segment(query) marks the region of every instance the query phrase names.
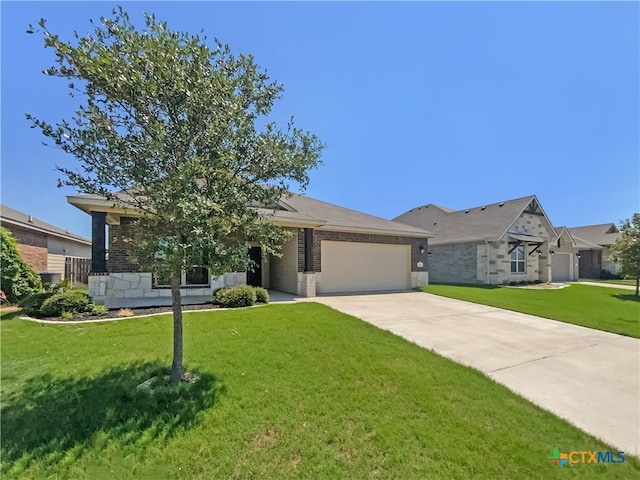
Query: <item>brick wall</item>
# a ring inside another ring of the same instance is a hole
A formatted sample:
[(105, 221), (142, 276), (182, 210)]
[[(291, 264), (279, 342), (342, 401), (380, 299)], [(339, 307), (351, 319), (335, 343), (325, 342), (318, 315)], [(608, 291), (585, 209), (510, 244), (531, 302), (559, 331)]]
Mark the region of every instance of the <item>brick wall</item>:
[(435, 245), (428, 248), (432, 255), (429, 255), (429, 282), (454, 283), (466, 283), (473, 284), (478, 282), (477, 277), (477, 245), (474, 241), (473, 243), (466, 243)]
[(585, 278), (600, 278), (602, 266), (602, 252), (595, 250), (579, 250), (580, 257), (579, 262), (579, 276)]
[(138, 264), (133, 262), (131, 255), (133, 248), (132, 240), (133, 236), (133, 232), (132, 225), (135, 219), (127, 217), (121, 217), (120, 221), (120, 225), (109, 225), (108, 230), (108, 247), (109, 251), (108, 258), (108, 268), (109, 272), (117, 273), (130, 272), (137, 272), (141, 269)]
[(35, 231), (12, 225), (3, 224), (13, 235), (17, 242), (18, 248), (24, 261), (32, 267), (37, 272), (47, 272), (48, 263), (47, 234), (42, 232)]
[[(313, 272), (321, 272), (321, 242), (324, 240), (332, 241), (355, 242), (360, 242), (386, 244), (411, 245), (411, 272), (427, 272), (427, 239), (369, 234), (342, 232), (324, 231), (314, 230)], [(298, 272), (304, 272), (304, 229), (298, 229)], [(419, 250), (420, 245), (424, 247), (425, 253), (421, 254)], [(423, 267), (416, 267), (419, 260), (423, 263)]]

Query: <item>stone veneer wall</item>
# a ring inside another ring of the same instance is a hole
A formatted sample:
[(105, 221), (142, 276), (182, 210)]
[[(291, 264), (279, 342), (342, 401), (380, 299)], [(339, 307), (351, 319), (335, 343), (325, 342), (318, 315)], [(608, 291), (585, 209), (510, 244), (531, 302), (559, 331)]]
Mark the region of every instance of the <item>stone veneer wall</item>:
[(432, 245), (429, 249), (432, 253), (429, 257), (429, 280), (433, 282), (452, 283), (487, 283), (487, 259), (489, 266), (489, 283), (495, 285), (513, 281), (530, 281), (536, 280), (547, 281), (550, 267), (549, 243), (548, 239), (556, 234), (548, 230), (543, 216), (525, 213), (510, 227), (511, 231), (528, 234), (544, 238), (545, 242), (540, 248), (541, 254), (536, 253), (529, 255), (534, 246), (526, 245), (525, 253), (526, 263), (526, 273), (511, 273), (510, 246), (508, 240), (488, 242), (488, 250), (486, 242), (473, 242), (453, 244)]
[[(525, 244), (526, 271), (522, 273), (511, 273), (511, 263), (509, 251), (512, 247), (507, 239), (496, 242), (489, 242), (489, 283), (496, 285), (507, 282), (532, 281), (536, 280), (547, 281), (550, 268), (549, 239), (554, 237), (554, 232), (549, 231), (543, 216), (525, 213), (510, 227), (511, 231), (537, 236), (546, 239), (539, 249), (540, 255), (537, 251), (531, 255), (528, 254), (535, 246)], [(487, 265), (487, 247), (485, 242), (478, 242), (477, 247), (477, 283), (487, 283), (486, 273)]]
[[(171, 305), (171, 293), (170, 288), (153, 288), (152, 273), (142, 272), (117, 272), (102, 274), (93, 274), (89, 276), (89, 293), (95, 302), (105, 305), (109, 308), (141, 307), (150, 306), (162, 306)], [(184, 305), (210, 302), (214, 291), (223, 287), (231, 287), (242, 284), (246, 284), (246, 272), (225, 274), (212, 280), (209, 287), (189, 287), (181, 288), (182, 301)]]

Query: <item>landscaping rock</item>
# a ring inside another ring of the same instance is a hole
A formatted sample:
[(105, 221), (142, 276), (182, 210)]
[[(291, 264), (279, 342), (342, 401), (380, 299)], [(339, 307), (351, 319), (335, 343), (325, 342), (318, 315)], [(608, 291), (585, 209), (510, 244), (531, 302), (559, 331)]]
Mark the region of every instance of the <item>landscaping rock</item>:
[(151, 394), (153, 394), (153, 385), (159, 380), (159, 376), (154, 376), (138, 385), (137, 384), (137, 389), (145, 392)]

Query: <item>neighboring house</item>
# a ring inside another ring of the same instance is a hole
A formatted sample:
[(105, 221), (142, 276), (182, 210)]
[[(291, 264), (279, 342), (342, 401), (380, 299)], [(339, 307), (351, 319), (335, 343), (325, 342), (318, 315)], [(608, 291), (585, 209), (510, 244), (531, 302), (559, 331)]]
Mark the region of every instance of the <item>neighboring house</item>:
[[(328, 293), (402, 290), (427, 285), (427, 240), (433, 235), (428, 231), (380, 218), (299, 195), (294, 194), (283, 199), (276, 209), (261, 209), (275, 223), (292, 231), (294, 236), (282, 245), (282, 257), (264, 256), (258, 246), (251, 248), (249, 254), (259, 266), (254, 272), (230, 272), (214, 279), (205, 268), (197, 267), (183, 274), (182, 299), (185, 304), (202, 303), (210, 300), (213, 292), (218, 288), (246, 283), (307, 297)], [(89, 278), (90, 294), (95, 300), (112, 308), (170, 304), (170, 290), (164, 285), (158, 285), (150, 272), (138, 272), (138, 266), (129, 261), (131, 230), (131, 224), (135, 219), (135, 211), (114, 207), (114, 202), (95, 195), (68, 196), (68, 202), (92, 216), (92, 239), (93, 243), (92, 274)], [(109, 228), (108, 241), (109, 255), (108, 270), (105, 261), (105, 225)]]
[[(576, 259), (570, 234), (565, 230), (556, 232), (536, 197), (532, 195), (526, 197), (457, 211), (432, 204), (417, 207), (395, 218), (395, 221), (433, 232), (436, 236), (430, 241), (429, 256), (429, 282), (498, 284), (523, 281), (547, 281), (577, 279)], [(557, 280), (554, 274), (554, 269), (559, 272)]]
[(552, 261), (553, 282), (577, 281), (579, 277), (579, 262), (580, 258), (579, 251), (579, 245), (566, 227), (563, 226), (559, 227), (555, 227), (556, 236), (552, 241), (550, 247), (550, 252)]
[(613, 222), (603, 224), (569, 228), (570, 233), (579, 245), (580, 265), (580, 275), (584, 278), (600, 278), (603, 269), (617, 275), (620, 267), (614, 262), (609, 259), (610, 252), (610, 248), (621, 235)]
[(65, 264), (71, 262), (75, 259), (84, 259), (91, 258), (91, 241), (11, 208), (0, 204), (0, 223), (12, 233), (16, 240), (23, 259), (28, 264), (38, 273), (58, 273), (65, 278)]

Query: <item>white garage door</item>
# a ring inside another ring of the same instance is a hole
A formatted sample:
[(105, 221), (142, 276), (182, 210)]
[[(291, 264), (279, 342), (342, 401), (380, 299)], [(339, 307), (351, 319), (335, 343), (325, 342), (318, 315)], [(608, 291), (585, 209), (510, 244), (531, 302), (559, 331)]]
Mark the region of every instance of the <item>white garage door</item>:
[(572, 257), (572, 255), (568, 253), (560, 253), (556, 252), (552, 257), (552, 278), (553, 282), (558, 282), (571, 281), (571, 268), (570, 264)]
[(410, 247), (406, 245), (393, 245), (353, 242), (321, 241), (321, 278), (318, 293), (360, 292), (394, 290), (404, 290), (410, 288)]

